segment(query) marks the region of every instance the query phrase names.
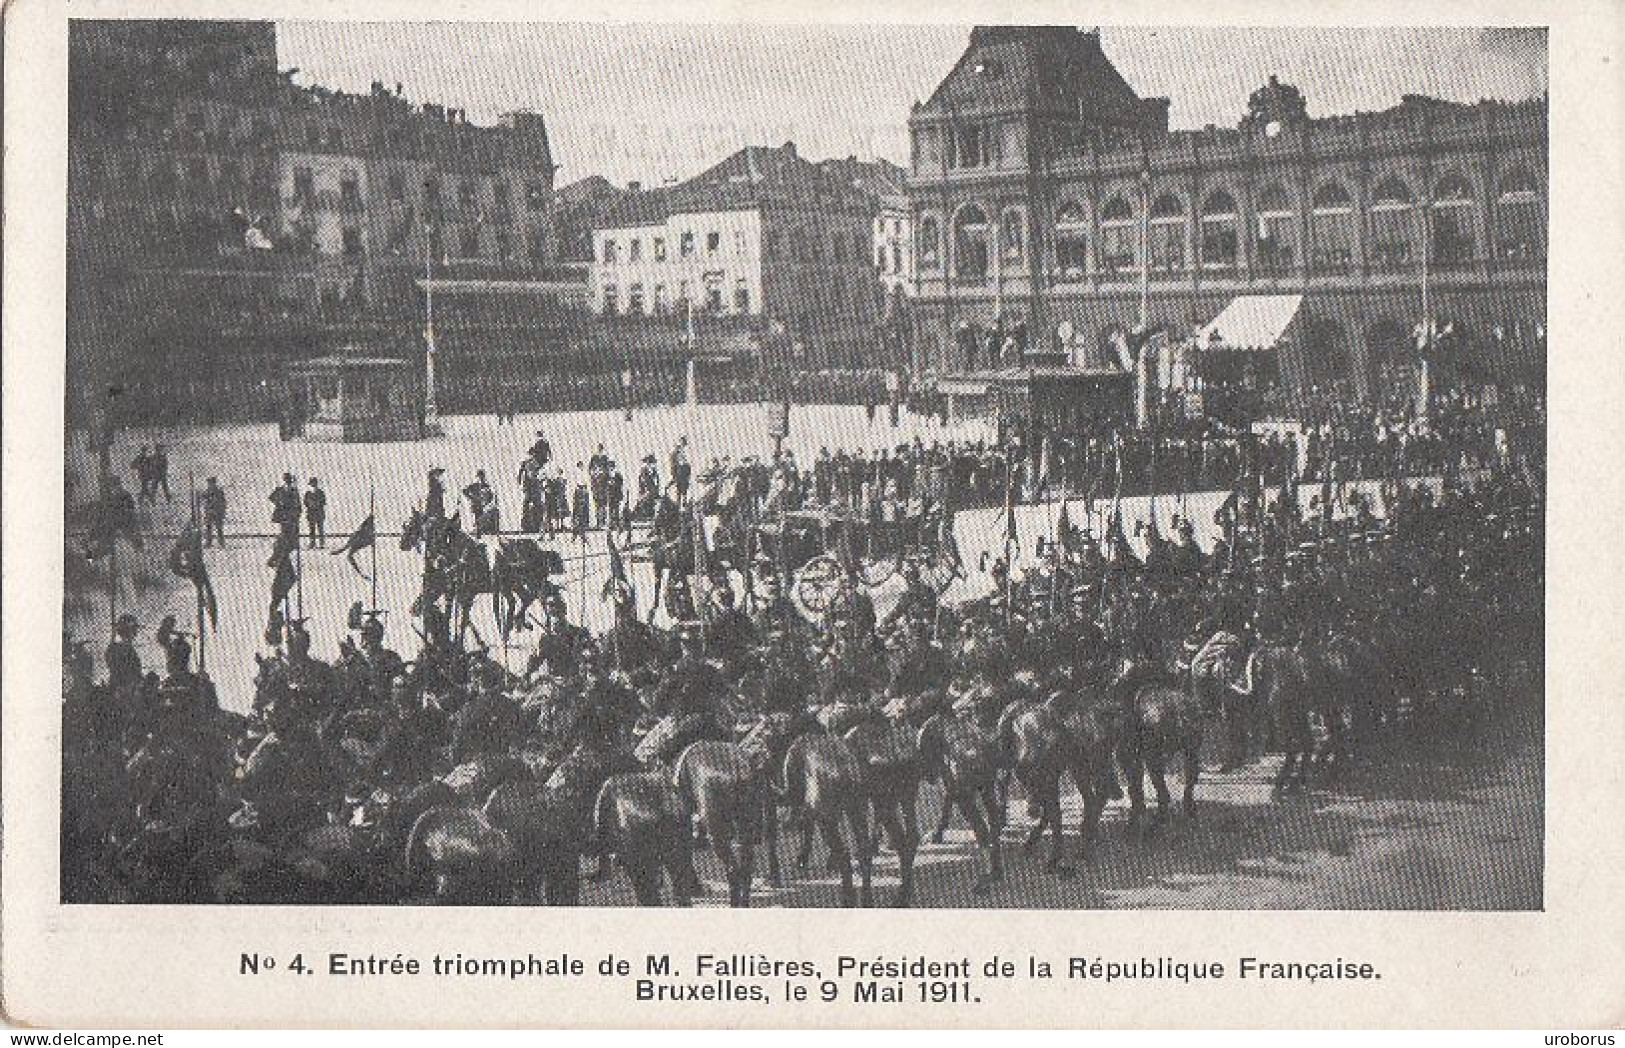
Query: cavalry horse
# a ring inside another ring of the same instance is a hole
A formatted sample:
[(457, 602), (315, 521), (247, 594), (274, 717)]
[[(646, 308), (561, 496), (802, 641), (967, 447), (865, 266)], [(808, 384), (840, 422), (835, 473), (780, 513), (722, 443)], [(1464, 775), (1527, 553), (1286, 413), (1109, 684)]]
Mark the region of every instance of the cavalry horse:
[(1182, 757), (1184, 785), (1182, 806), (1187, 819), (1196, 814), (1195, 792), (1199, 777), (1205, 715), (1202, 701), (1194, 688), (1157, 668), (1129, 666), (1108, 688), (1108, 698), (1118, 707), (1121, 717), (1116, 745), (1118, 762), (1127, 783), (1131, 807), (1129, 822), (1130, 829), (1143, 829), (1145, 813), (1144, 781), (1148, 776), (1157, 795), (1158, 807), (1153, 826), (1166, 822), (1171, 801), (1166, 779), (1166, 762), (1174, 756)]
[(422, 588), (411, 609), (413, 616), (421, 615), (428, 604), (443, 604), (449, 622), (455, 622), (459, 639), (467, 628), (476, 599), (490, 593), (493, 617), (505, 638), (513, 631), (527, 628), (529, 607), (549, 597), (558, 588), (551, 578), (564, 569), (557, 553), (544, 548), (531, 538), (499, 539), (494, 559), (485, 543), (456, 527), (454, 518), (433, 518), (416, 508), (402, 527), (400, 549), (419, 552), (425, 557)]

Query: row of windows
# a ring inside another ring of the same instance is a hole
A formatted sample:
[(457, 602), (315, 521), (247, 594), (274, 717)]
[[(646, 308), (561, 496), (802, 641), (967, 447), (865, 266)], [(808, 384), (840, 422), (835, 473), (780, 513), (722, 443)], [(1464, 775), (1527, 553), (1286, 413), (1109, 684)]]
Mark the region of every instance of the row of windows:
[[(862, 235), (854, 233), (849, 237), (839, 230), (830, 236), (828, 253), (823, 252), (821, 239), (798, 229), (785, 236), (778, 231), (768, 231), (763, 244), (763, 255), (771, 261), (786, 257), (798, 262), (863, 262), (866, 256)], [(649, 238), (633, 237), (623, 242), (616, 238), (605, 238), (599, 254), (603, 263), (613, 264), (624, 259), (629, 262), (641, 262), (647, 257), (657, 262), (668, 261), (670, 250), (667, 237), (654, 236)], [(693, 258), (698, 250), (698, 235), (690, 230), (679, 234), (676, 248), (677, 258)], [(722, 250), (723, 238), (721, 232), (711, 231), (704, 234), (704, 253), (713, 257)], [(748, 234), (741, 230), (734, 233), (734, 254), (741, 257), (748, 254)]]
[[(1438, 182), (1425, 227), (1419, 207), (1402, 181), (1389, 177), (1373, 187), (1368, 258), (1379, 266), (1402, 267), (1420, 258), (1425, 228), (1433, 261), (1448, 265), (1476, 259), (1476, 202), (1466, 181), (1451, 175)], [(1532, 176), (1516, 171), (1504, 180), (1495, 206), (1494, 254), (1503, 259), (1537, 258), (1544, 255), (1544, 218)], [(1319, 188), (1310, 200), (1310, 257), (1319, 269), (1345, 270), (1353, 265), (1358, 222), (1352, 197), (1334, 181)], [(1288, 268), (1295, 264), (1300, 250), (1296, 220), (1284, 189), (1273, 184), (1260, 192), (1254, 212), (1253, 259), (1263, 268)], [(1231, 194), (1219, 189), (1203, 200), (1194, 244), (1203, 268), (1224, 269), (1239, 266), (1241, 241), (1239, 210)], [(1186, 269), (1186, 211), (1173, 193), (1154, 198), (1142, 235), (1153, 272)], [(1107, 273), (1140, 268), (1142, 233), (1132, 202), (1117, 194), (1101, 208), (1099, 268)], [(971, 281), (986, 279), (989, 267), (989, 221), (981, 207), (970, 203), (955, 213), (952, 244), (954, 276)], [(1060, 277), (1080, 277), (1086, 269), (1090, 232), (1081, 204), (1068, 200), (1056, 210), (1053, 259)], [(998, 230), (1002, 261), (1018, 265), (1025, 259), (1025, 213), (1017, 207), (1002, 212)], [(941, 268), (941, 233), (935, 215), (921, 218), (918, 248), (921, 269)]]
[[(703, 301), (691, 301), (688, 285), (687, 281), (679, 283), (675, 300), (668, 299), (667, 285), (656, 284), (652, 290), (652, 297), (646, 300), (644, 284), (634, 282), (627, 289), (624, 311), (625, 315), (672, 315), (685, 303), (719, 315), (724, 309), (724, 291), (719, 281), (706, 283)], [(617, 315), (624, 312), (618, 285), (608, 284), (603, 287), (602, 308), (604, 315)], [(735, 282), (732, 298), (734, 312), (749, 313), (751, 308), (749, 287), (743, 278)]]
[[(678, 258), (692, 258), (696, 253), (696, 234), (690, 230), (680, 233), (678, 244)], [(657, 262), (666, 261), (669, 256), (667, 238), (656, 236), (647, 240), (650, 257)], [(621, 261), (621, 243), (613, 238), (604, 239), (601, 255), (604, 263), (615, 263)], [(626, 243), (626, 258), (628, 262), (640, 262), (644, 260), (645, 240), (640, 237), (632, 237)], [(713, 256), (721, 252), (722, 234), (716, 230), (705, 233), (705, 254)], [(744, 255), (747, 250), (747, 234), (743, 231), (735, 231), (735, 255)]]
[[(451, 179), (459, 207), (468, 210), (477, 208), (482, 200), (481, 183), (475, 178)], [(353, 170), (341, 174), (341, 205), (350, 208), (361, 208), (364, 203), (358, 175)], [(308, 201), (314, 198), (314, 176), (312, 168), (301, 166), (294, 169), (293, 194), (296, 201)], [(490, 186), (490, 202), (495, 215), (505, 216), (511, 213), (512, 198), (509, 183), (494, 180)], [(429, 212), (437, 212), (443, 206), (443, 186), (440, 177), (430, 176), (423, 181), (423, 202)], [(407, 203), (405, 174), (395, 170), (387, 175), (386, 186), (389, 200), (398, 203)], [(532, 180), (525, 187), (526, 206), (533, 211), (545, 207), (548, 195), (544, 183)]]
[[(684, 303), (714, 313), (721, 313), (724, 308), (725, 294), (722, 280), (706, 280), (701, 300), (692, 299), (688, 281), (678, 282), (674, 298), (670, 296), (667, 284), (655, 284), (650, 291), (641, 281), (626, 286), (624, 301), (621, 288), (615, 284), (605, 284), (602, 289), (601, 308), (605, 315), (643, 315), (664, 316), (676, 314)], [(869, 305), (878, 311), (883, 307), (884, 289), (866, 286), (860, 282), (849, 287), (838, 279), (807, 289), (802, 294), (803, 303), (819, 313), (863, 313)], [(752, 308), (749, 288), (745, 279), (739, 278), (734, 283), (731, 298), (734, 313), (750, 313)]]

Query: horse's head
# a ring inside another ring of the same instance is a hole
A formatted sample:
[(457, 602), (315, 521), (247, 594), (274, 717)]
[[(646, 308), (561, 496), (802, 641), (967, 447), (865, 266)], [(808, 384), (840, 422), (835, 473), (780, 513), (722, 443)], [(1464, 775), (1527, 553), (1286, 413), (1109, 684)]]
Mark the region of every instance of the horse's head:
[(403, 524), (398, 547), (403, 551), (411, 551), (417, 549), (423, 541), (425, 528), (425, 515), (421, 510), (414, 508), (408, 518)]

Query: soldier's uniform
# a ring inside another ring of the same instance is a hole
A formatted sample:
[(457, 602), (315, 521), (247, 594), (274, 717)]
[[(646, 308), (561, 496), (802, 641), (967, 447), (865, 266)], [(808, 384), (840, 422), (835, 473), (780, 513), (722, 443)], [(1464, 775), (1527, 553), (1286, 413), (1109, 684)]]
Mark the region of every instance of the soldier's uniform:
[(435, 519), (444, 518), (446, 514), (445, 509), (445, 491), (444, 484), (441, 478), (444, 472), (443, 468), (435, 467), (428, 471), (428, 484), (424, 512), (426, 516)]
[(389, 696), (393, 681), (407, 671), (401, 655), (383, 645), (384, 631), (383, 624), (375, 618), (363, 625), (361, 654), (371, 703), (383, 703)]
[(271, 492), (268, 499), (273, 507), (271, 518), (272, 523), (278, 525), (281, 537), (288, 542), (297, 543), (299, 536), (299, 527), (302, 510), (301, 495), (291, 474), (284, 474), (283, 483)]
[(109, 689), (115, 695), (131, 695), (141, 688), (143, 680), (143, 669), (139, 655), (134, 647), (134, 638), (138, 630), (138, 625), (133, 615), (125, 614), (120, 616), (115, 627), (115, 635), (107, 647), (106, 656)]

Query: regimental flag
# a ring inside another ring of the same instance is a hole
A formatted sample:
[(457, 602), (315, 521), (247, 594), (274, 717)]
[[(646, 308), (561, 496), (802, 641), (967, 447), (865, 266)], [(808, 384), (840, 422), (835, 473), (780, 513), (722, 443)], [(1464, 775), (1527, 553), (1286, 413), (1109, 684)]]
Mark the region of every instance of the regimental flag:
[(611, 602), (617, 602), (623, 594), (635, 598), (635, 591), (632, 587), (626, 568), (624, 558), (614, 539), (613, 531), (606, 528), (606, 539), (610, 574), (604, 585), (602, 592), (602, 599)]
[(690, 523), (690, 538), (693, 556), (693, 571), (696, 586), (693, 603), (703, 626), (710, 626), (710, 582), (709, 545), (706, 530), (706, 520), (703, 508), (694, 503), (689, 509)]
[(1006, 463), (1005, 494), (1005, 539), (1007, 551), (1016, 541), (1017, 537), (1016, 504), (1016, 487), (1020, 468), (1018, 460), (1013, 454)]
[(370, 577), (360, 567), (355, 558), (356, 554), (374, 546), (376, 542), (376, 529), (374, 515), (369, 514), (342, 546), (331, 551), (335, 555), (344, 555), (350, 565), (363, 579), (371, 581)]
[(194, 521), (184, 527), (170, 553), (169, 564), (175, 574), (192, 582), (196, 590), (200, 606), (207, 612), (211, 627), (214, 631), (218, 631), (218, 603), (204, 561), (201, 532)]

